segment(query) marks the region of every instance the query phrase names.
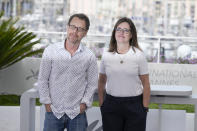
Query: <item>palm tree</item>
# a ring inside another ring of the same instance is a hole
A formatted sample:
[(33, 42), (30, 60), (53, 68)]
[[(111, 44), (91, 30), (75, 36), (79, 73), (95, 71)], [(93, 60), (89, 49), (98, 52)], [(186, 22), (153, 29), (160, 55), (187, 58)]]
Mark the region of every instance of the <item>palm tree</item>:
[(0, 14), (0, 70), (4, 69), (27, 57), (39, 54), (43, 52), (43, 49), (32, 50), (32, 47), (36, 44), (40, 43), (40, 38), (39, 40), (35, 40), (36, 36), (33, 33), (25, 31), (25, 28), (23, 27), (16, 27), (14, 26), (18, 19), (9, 18), (9, 19), (2, 19), (3, 13), (2, 11)]

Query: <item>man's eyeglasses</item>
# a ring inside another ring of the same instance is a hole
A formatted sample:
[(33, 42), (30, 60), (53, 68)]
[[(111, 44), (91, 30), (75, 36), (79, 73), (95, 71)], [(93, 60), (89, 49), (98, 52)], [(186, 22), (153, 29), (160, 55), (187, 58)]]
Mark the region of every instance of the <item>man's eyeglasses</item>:
[(73, 30), (77, 30), (79, 32), (83, 32), (87, 30), (81, 27), (78, 27), (74, 25), (69, 25), (69, 29)]
[(130, 33), (130, 29), (125, 28), (123, 29), (119, 27), (117, 29), (116, 27), (116, 32), (121, 33), (122, 32), (126, 34), (129, 34)]

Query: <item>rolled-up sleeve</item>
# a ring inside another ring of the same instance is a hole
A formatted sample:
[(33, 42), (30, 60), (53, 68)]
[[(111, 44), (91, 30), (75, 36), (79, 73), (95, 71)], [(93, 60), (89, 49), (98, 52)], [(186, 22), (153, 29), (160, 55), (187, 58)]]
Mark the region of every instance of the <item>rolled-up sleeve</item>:
[(50, 54), (49, 49), (50, 48), (46, 48), (43, 53), (42, 59), (41, 61), (39, 73), (38, 80), (38, 87), (40, 99), (40, 103), (45, 104), (50, 104), (51, 102), (50, 96), (49, 85), (49, 80), (51, 71), (51, 67), (52, 61), (49, 54)]
[(87, 107), (91, 107), (93, 101), (93, 97), (96, 89), (97, 89), (98, 81), (98, 70), (96, 57), (93, 55), (90, 57), (89, 66), (87, 70), (87, 84), (84, 95), (81, 101), (81, 103), (85, 103)]

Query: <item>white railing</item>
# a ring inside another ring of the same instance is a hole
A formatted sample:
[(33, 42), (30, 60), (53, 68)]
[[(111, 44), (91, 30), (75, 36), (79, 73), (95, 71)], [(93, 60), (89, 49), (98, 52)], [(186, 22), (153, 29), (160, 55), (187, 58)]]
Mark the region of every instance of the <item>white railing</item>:
[[(189, 45), (190, 46), (192, 50), (197, 52), (197, 38), (195, 37), (181, 37), (163, 36), (145, 36), (139, 35), (138, 38), (139, 44), (145, 52), (146, 54), (146, 51), (152, 53), (147, 53), (148, 56), (151, 57), (155, 56), (156, 58), (156, 62), (159, 63), (161, 62), (160, 57), (161, 59), (161, 47), (167, 48), (168, 51), (173, 51), (174, 53), (173, 57), (176, 57), (176, 52), (178, 47), (183, 44), (185, 45)], [(42, 38), (42, 43), (40, 44), (52, 44), (52, 43), (64, 41), (64, 40), (66, 36), (66, 32), (47, 32), (33, 31), (34, 33), (38, 35), (38, 37)], [(110, 35), (98, 34), (88, 34), (82, 41), (88, 45), (86, 46), (92, 47), (98, 45), (96, 44), (103, 43), (107, 48), (110, 40)]]

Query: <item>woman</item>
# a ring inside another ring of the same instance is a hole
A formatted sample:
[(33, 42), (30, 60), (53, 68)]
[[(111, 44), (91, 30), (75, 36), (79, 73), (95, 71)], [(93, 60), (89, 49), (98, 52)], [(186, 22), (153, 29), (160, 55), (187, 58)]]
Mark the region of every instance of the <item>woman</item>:
[[(128, 18), (125, 17), (118, 20), (113, 30), (109, 47), (108, 51), (103, 53), (103, 55), (100, 67), (99, 82), (98, 86), (99, 96), (99, 104), (101, 108), (103, 127), (103, 131), (145, 131), (146, 125), (146, 117), (147, 115), (150, 96), (150, 88), (148, 71), (148, 67), (146, 59), (143, 53), (139, 47), (137, 39), (137, 34), (135, 26), (132, 21)], [(105, 101), (104, 98), (105, 86), (107, 82)]]

